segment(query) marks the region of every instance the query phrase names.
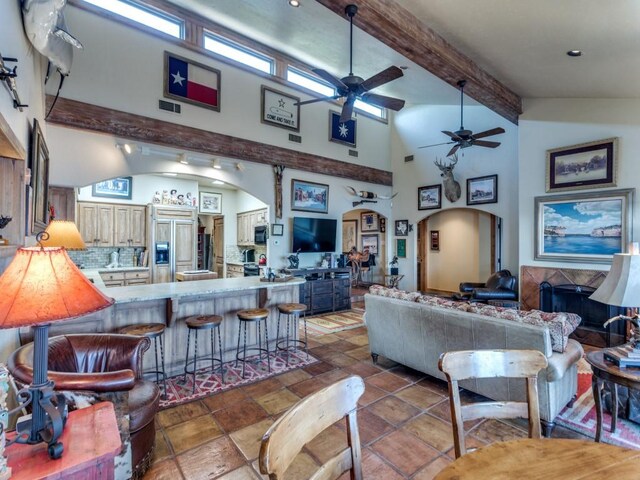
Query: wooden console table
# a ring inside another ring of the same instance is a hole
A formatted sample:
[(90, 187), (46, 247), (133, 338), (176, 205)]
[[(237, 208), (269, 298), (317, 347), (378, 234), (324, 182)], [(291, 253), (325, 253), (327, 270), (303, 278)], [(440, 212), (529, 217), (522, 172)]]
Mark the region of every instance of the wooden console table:
[[(74, 411), (70, 413), (60, 440), (65, 448), (61, 459), (55, 460), (49, 459), (46, 443), (40, 443), (35, 445), (13, 444), (5, 449), (13, 480), (52, 480), (56, 479), (75, 480), (93, 479), (98, 480), (112, 480), (114, 476), (114, 457), (120, 453), (121, 443), (113, 404), (109, 402), (102, 402), (87, 408)], [(8, 432), (7, 439), (13, 439), (16, 432)]]

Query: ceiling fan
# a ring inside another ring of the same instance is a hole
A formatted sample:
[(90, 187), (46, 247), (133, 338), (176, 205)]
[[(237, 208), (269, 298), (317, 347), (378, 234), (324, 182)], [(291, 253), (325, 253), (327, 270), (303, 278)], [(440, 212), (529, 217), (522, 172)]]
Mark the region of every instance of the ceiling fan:
[(460, 129), (454, 132), (446, 131), (441, 132), (450, 137), (452, 141), (437, 144), (422, 146), (417, 148), (425, 148), (448, 144), (455, 144), (448, 153), (447, 156), (450, 156), (456, 153), (458, 149), (462, 149), (473, 146), (478, 146), (491, 148), (495, 148), (499, 146), (500, 142), (480, 140), (478, 139), (500, 134), (505, 133), (504, 129), (499, 127), (475, 134), (471, 131), (464, 128), (463, 123), (463, 91), (466, 84), (466, 80), (461, 80), (456, 83), (460, 89), (460, 101), (461, 105), (460, 109), (461, 123)]
[(406, 101), (399, 99), (372, 93), (368, 91), (403, 76), (402, 70), (396, 66), (392, 66), (380, 72), (365, 80), (353, 74), (353, 18), (358, 10), (356, 5), (351, 4), (346, 6), (345, 12), (350, 19), (350, 73), (341, 79), (322, 69), (316, 68), (312, 69), (317, 75), (337, 88), (337, 95), (298, 102), (297, 105), (301, 105), (334, 99), (345, 98), (339, 122), (345, 122), (351, 119), (355, 100), (359, 99), (369, 104), (384, 108), (388, 108), (397, 111), (403, 108)]

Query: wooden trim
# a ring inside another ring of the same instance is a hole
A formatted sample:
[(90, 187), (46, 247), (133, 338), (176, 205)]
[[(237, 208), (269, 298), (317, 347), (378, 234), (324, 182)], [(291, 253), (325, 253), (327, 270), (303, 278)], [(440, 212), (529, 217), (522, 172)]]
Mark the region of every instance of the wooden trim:
[[(108, 134), (133, 140), (189, 150), (195, 152), (216, 155), (268, 165), (279, 164), (292, 169), (333, 176), (388, 186), (392, 186), (392, 172), (350, 163), (316, 155), (191, 127), (64, 98), (59, 98), (55, 107), (48, 118), (48, 122), (68, 127)], [(47, 95), (47, 110), (53, 100), (53, 96)]]
[[(482, 69), (471, 59), (456, 49), (437, 33), (425, 25), (397, 2), (386, 0), (358, 0), (358, 14), (354, 21), (357, 27), (376, 38), (410, 60), (421, 66), (442, 80), (457, 88), (457, 82), (462, 79), (467, 79), (464, 93), (517, 125), (518, 117), (522, 112), (522, 102), (519, 96)], [(323, 5), (344, 18), (345, 6), (353, 0), (316, 0)]]
[(20, 142), (9, 124), (0, 112), (0, 156), (13, 159), (22, 160), (26, 160), (26, 151)]

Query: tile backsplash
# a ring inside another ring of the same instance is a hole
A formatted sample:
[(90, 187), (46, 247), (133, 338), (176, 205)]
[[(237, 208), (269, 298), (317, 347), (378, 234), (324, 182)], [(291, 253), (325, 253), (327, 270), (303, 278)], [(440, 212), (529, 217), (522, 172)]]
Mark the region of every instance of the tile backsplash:
[(226, 245), (226, 262), (231, 263), (242, 263), (243, 259), (243, 255), (242, 253), (245, 249), (249, 249), (251, 248), (255, 250), (255, 262), (257, 263), (261, 254), (266, 255), (266, 245), (258, 245), (251, 247), (244, 247), (240, 246), (233, 244), (235, 245)]
[(85, 250), (77, 251), (67, 251), (74, 263), (82, 268), (88, 269), (103, 268), (111, 262), (111, 253), (119, 249), (119, 266), (124, 267), (134, 267), (134, 253), (138, 253), (145, 248), (141, 247), (134, 248), (132, 247), (89, 247)]

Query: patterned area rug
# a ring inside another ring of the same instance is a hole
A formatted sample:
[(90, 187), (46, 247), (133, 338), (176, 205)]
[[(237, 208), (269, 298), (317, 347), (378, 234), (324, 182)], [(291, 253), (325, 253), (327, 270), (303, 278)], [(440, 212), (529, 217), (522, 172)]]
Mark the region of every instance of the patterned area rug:
[(307, 317), (308, 329), (317, 333), (334, 333), (345, 330), (356, 328), (364, 325), (363, 314), (364, 316), (364, 310), (353, 308), (353, 309), (346, 311), (311, 317)]
[(202, 398), (217, 393), (240, 386), (252, 383), (295, 369), (317, 362), (318, 360), (309, 354), (308, 359), (304, 350), (290, 353), (289, 364), (286, 363), (286, 355), (271, 356), (270, 363), (270, 372), (267, 366), (267, 362), (264, 354), (260, 360), (258, 354), (247, 358), (245, 378), (242, 378), (242, 363), (238, 362), (238, 367), (235, 366), (235, 361), (225, 362), (224, 367), (224, 384), (220, 381), (219, 369), (218, 365), (213, 375), (209, 367), (198, 370), (196, 377), (195, 393), (193, 393), (193, 375), (187, 374), (186, 383), (183, 383), (183, 375), (174, 376), (167, 379), (167, 397), (160, 400), (160, 410)]
[[(596, 421), (595, 405), (591, 387), (591, 375), (589, 367), (583, 368), (579, 364), (577, 400), (572, 408), (567, 407), (560, 413), (556, 419), (557, 424), (595, 439)], [(603, 415), (603, 427), (602, 442), (640, 450), (640, 425), (620, 418), (618, 420), (615, 434), (610, 432), (611, 415), (605, 411)]]

